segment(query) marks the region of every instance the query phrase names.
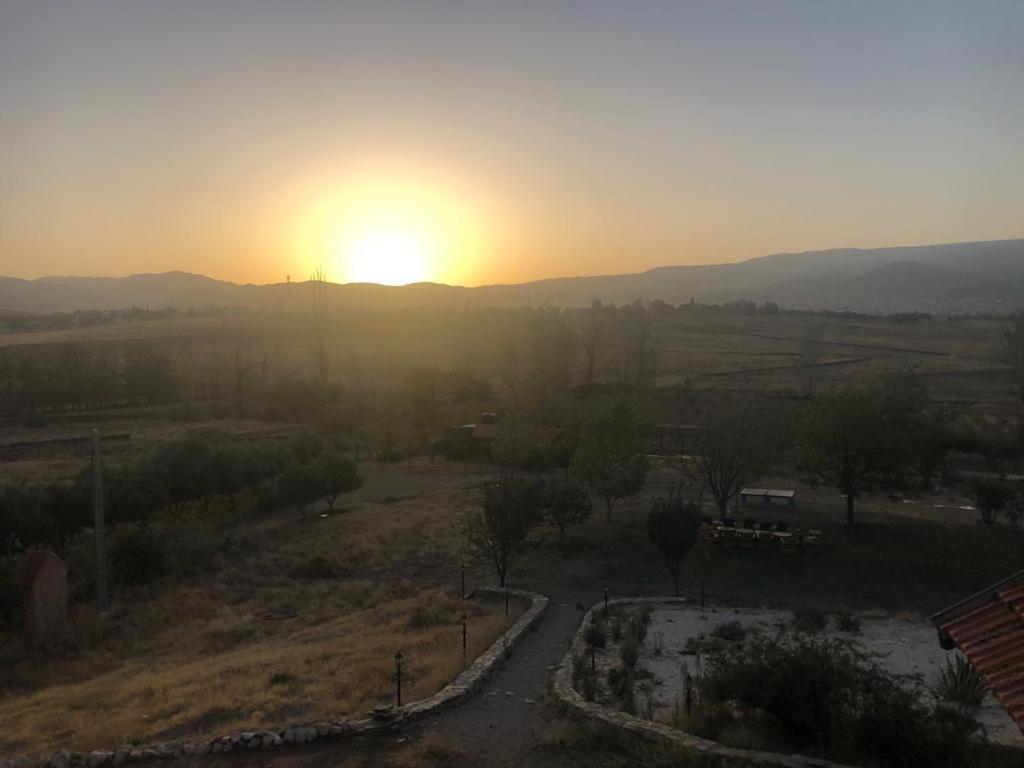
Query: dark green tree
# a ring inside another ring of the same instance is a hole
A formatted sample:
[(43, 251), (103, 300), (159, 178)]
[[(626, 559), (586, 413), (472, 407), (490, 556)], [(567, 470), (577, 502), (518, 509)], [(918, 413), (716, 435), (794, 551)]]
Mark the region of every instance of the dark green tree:
[(548, 521), (559, 530), (559, 544), (563, 544), (565, 531), (570, 527), (582, 523), (592, 515), (592, 500), (586, 488), (578, 483), (570, 481), (552, 480), (544, 485), (542, 500), (544, 514)]
[(696, 503), (685, 500), (676, 493), (667, 499), (655, 501), (647, 516), (647, 531), (650, 540), (662, 555), (672, 578), (675, 596), (679, 596), (680, 573), (681, 567), (687, 555), (699, 539), (701, 522), (700, 510)]
[(323, 451), (315, 462), (315, 466), (321, 477), (324, 493), (329, 509), (332, 509), (339, 495), (356, 490), (363, 485), (363, 478), (359, 475), (357, 466), (351, 458), (335, 450), (329, 449)]
[(481, 511), (468, 514), (463, 521), (463, 536), (468, 549), (481, 558), (490, 561), (495, 567), (500, 586), (505, 586), (511, 565), (524, 550), (529, 536), (541, 517), (541, 493), (536, 483), (510, 475), (504, 475), (485, 486)]
[(901, 374), (861, 387), (850, 387), (821, 394), (798, 413), (795, 425), (799, 464), (810, 476), (811, 481), (833, 486), (846, 496), (847, 522), (853, 524), (856, 499), (883, 491), (893, 492), (914, 486), (918, 462), (916, 437), (925, 415), (928, 394), (919, 378), (909, 374)]
[(615, 501), (638, 492), (643, 486), (648, 468), (648, 463), (644, 449), (644, 433), (639, 420), (630, 406), (624, 399), (620, 399), (608, 410), (599, 414), (584, 424), (579, 446), (574, 454), (570, 467), (571, 474), (587, 484), (604, 502), (607, 518), (611, 518)]

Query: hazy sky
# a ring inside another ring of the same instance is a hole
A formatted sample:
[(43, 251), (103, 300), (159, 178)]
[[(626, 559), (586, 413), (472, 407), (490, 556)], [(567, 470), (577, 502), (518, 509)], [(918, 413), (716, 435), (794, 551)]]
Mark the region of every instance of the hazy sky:
[(256, 283), (306, 277), (320, 263), (332, 279), (374, 278), (374, 267), (393, 257), (395, 274), (474, 284), (561, 275), (637, 271), (654, 265), (731, 261), (783, 250), (929, 243), (1024, 236), (1024, 2), (861, 1), (547, 2), (303, 2), (0, 0), (0, 274), (28, 277), (50, 274), (112, 275), (178, 269)]

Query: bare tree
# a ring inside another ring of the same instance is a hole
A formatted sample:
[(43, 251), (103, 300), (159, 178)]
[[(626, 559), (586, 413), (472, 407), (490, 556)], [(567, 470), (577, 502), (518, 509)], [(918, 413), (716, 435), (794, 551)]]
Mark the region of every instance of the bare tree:
[(766, 455), (765, 435), (767, 431), (760, 424), (759, 415), (750, 408), (744, 408), (736, 417), (716, 416), (709, 411), (698, 428), (696, 438), (696, 454), (691, 465), (700, 487), (710, 493), (722, 518), (726, 516), (729, 501), (745, 486), (763, 471)]
[(623, 308), (621, 313), (623, 329), (623, 356), (624, 360), (623, 383), (633, 386), (639, 391), (654, 383), (656, 360), (656, 351), (653, 334), (654, 324), (649, 307), (639, 301)]

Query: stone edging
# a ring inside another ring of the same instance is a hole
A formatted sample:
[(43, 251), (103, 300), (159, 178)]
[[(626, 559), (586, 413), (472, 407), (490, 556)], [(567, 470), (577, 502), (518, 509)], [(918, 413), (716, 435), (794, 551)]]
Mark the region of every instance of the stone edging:
[[(568, 651), (555, 673), (553, 688), (560, 701), (582, 717), (627, 730), (643, 737), (687, 752), (696, 759), (695, 765), (710, 768), (854, 768), (826, 760), (799, 755), (788, 755), (731, 748), (714, 741), (696, 736), (659, 723), (652, 722), (587, 700), (573, 686), (573, 668), (575, 660), (586, 652), (585, 633), (595, 612), (603, 608), (603, 602), (592, 607), (585, 615)], [(660, 605), (687, 604), (686, 598), (667, 598), (610, 599), (609, 605), (637, 604)]]
[[(111, 750), (86, 753), (59, 751), (52, 755), (44, 755), (35, 760), (25, 755), (7, 758), (0, 757), (0, 768), (95, 768), (186, 756), (195, 757), (241, 750), (270, 749), (290, 744), (301, 744), (351, 735), (391, 730), (459, 702), (475, 692), (502, 660), (508, 648), (512, 648), (539, 620), (548, 607), (549, 600), (545, 595), (510, 588), (509, 596), (528, 601), (530, 605), (508, 631), (442, 690), (432, 696), (391, 711), (384, 717), (359, 720), (336, 720), (305, 726), (291, 726), (278, 731), (264, 730), (239, 732), (206, 740), (183, 740), (139, 746), (126, 745)], [(478, 588), (475, 593), (504, 597), (506, 590), (499, 588)]]

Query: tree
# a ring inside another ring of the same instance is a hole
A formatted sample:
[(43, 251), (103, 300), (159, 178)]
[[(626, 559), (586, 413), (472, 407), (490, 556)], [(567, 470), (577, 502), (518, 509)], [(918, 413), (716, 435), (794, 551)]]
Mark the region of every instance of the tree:
[(767, 430), (763, 428), (759, 416), (750, 409), (744, 409), (739, 415), (733, 418), (720, 415), (716, 417), (709, 410), (696, 434), (696, 452), (691, 466), (700, 485), (711, 493), (722, 519), (726, 516), (729, 501), (762, 471), (765, 459)]
[(339, 495), (355, 490), (362, 486), (364, 480), (359, 474), (355, 462), (347, 456), (337, 451), (329, 449), (323, 451), (316, 461), (316, 467), (321, 476), (321, 480), (328, 507), (332, 509)]
[(171, 357), (164, 348), (153, 346), (132, 346), (125, 350), (123, 377), (125, 394), (129, 401), (136, 402), (140, 401), (150, 404), (175, 399), (177, 395), (177, 382)]
[(638, 492), (643, 486), (648, 468), (648, 464), (644, 449), (644, 437), (642, 428), (632, 409), (624, 399), (620, 399), (612, 408), (585, 423), (579, 447), (573, 457), (570, 468), (572, 474), (587, 484), (605, 502), (607, 519), (611, 518), (615, 501)]
[(539, 520), (540, 505), (539, 490), (536, 483), (526, 481), (511, 475), (504, 475), (486, 486), (481, 511), (467, 515), (463, 522), (463, 533), (467, 546), (478, 556), (491, 562), (495, 567), (500, 586), (505, 586), (510, 567), (525, 548), (529, 535)]
[(973, 483), (971, 488), (976, 507), (984, 523), (990, 526), (994, 524), (998, 516), (1010, 503), (1013, 499), (1013, 493), (1002, 483), (984, 479), (978, 479)]
[(813, 329), (809, 328), (801, 340), (799, 357), (800, 365), (799, 371), (804, 383), (805, 396), (809, 398), (814, 396), (816, 376), (822, 353), (820, 340)]
[(280, 501), (295, 507), (303, 518), (307, 516), (313, 505), (327, 494), (322, 474), (314, 464), (306, 464), (293, 461), (286, 468), (278, 480), (278, 492)]
[(542, 503), (545, 515), (550, 522), (559, 529), (559, 544), (563, 544), (566, 528), (581, 523), (590, 517), (592, 510), (592, 501), (586, 488), (575, 482), (554, 480), (546, 484), (543, 493), (543, 499)]
[(798, 464), (810, 474), (810, 480), (837, 487), (846, 497), (847, 523), (854, 523), (854, 505), (857, 498), (882, 491), (898, 491), (913, 485), (915, 473), (915, 436), (924, 417), (927, 393), (917, 376), (902, 374), (859, 388), (850, 387), (821, 395), (798, 412), (795, 428), (798, 445)]
[(638, 300), (632, 304), (622, 307), (620, 321), (623, 338), (623, 360), (624, 368), (621, 372), (622, 383), (638, 392), (645, 391), (654, 385), (657, 357), (653, 334), (654, 323), (651, 311), (642, 301)]
[(674, 493), (666, 500), (656, 500), (649, 511), (647, 519), (647, 529), (650, 540), (663, 556), (673, 581), (675, 597), (679, 595), (680, 570), (684, 560), (699, 538), (701, 523), (700, 507)]
[(1001, 338), (1005, 362), (1010, 366), (1019, 399), (1024, 403), (1024, 312), (1018, 311), (1011, 316), (1009, 326), (1004, 329)]
[(322, 265), (316, 268), (310, 279), (312, 290), (313, 341), (312, 354), (314, 365), (320, 382), (327, 382), (329, 371), (329, 360), (325, 337), (325, 329), (328, 306), (327, 301), (327, 280), (326, 271)]
[(589, 390), (593, 386), (597, 351), (604, 330), (605, 322), (602, 303), (596, 298), (592, 303), (591, 308), (584, 313), (582, 321), (581, 337), (586, 359), (582, 385)]

